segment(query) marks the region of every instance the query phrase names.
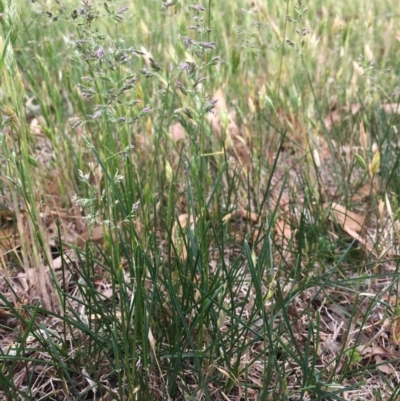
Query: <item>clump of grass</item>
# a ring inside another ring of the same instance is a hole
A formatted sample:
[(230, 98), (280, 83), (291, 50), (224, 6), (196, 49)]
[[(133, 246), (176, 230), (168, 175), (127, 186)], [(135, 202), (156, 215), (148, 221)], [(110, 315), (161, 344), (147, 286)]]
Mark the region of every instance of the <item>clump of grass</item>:
[[(389, 90), (395, 78), (387, 72), (387, 80), (380, 80), (379, 68), (370, 60), (357, 66), (362, 32), (370, 34), (363, 61), (380, 47), (379, 33), (388, 28), (386, 42), (390, 42), (397, 22), (383, 18), (371, 19), (364, 7), (358, 10), (362, 18), (349, 17), (340, 6), (332, 17), (333, 2), (309, 7), (301, 1), (276, 5), (239, 1), (228, 5), (209, 0), (192, 6), (179, 1), (156, 4), (108, 2), (33, 2), (29, 7), (16, 0), (10, 0), (3, 8), (0, 68), (3, 84), (1, 136), (1, 268), (0, 297), (1, 351), (0, 390), (6, 399), (148, 400), (161, 399), (325, 400), (374, 397), (394, 400), (399, 393), (395, 378), (398, 309), (397, 210), (396, 186), (397, 158), (389, 159), (396, 146), (390, 133), (396, 132), (396, 113), (385, 119), (378, 102), (396, 103)], [(335, 212), (336, 204), (367, 216), (358, 233)], [(395, 59), (394, 45), (377, 58), (383, 69)], [(362, 116), (334, 114), (357, 108)], [(356, 197), (366, 183), (369, 189), (365, 195)], [(360, 134), (360, 117), (365, 123), (364, 134)], [(384, 9), (376, 4), (376, 16)]]

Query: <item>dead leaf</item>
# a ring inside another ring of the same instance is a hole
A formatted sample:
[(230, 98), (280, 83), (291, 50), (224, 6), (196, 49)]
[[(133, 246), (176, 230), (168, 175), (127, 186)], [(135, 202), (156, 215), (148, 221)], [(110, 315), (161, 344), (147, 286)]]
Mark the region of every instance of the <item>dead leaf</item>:
[(134, 147), (140, 150), (147, 150), (151, 148), (152, 140), (148, 135), (138, 134), (134, 136), (134, 140), (133, 143)]
[(396, 374), (396, 370), (391, 363), (382, 364), (384, 361), (381, 357), (377, 356), (375, 356), (375, 361), (378, 366), (376, 366), (377, 369), (382, 372), (389, 375), (393, 375)]
[(35, 136), (39, 136), (44, 134), (43, 131), (43, 126), (47, 125), (43, 116), (39, 116), (32, 119), (30, 123), (30, 127), (31, 131)]
[(6, 227), (8, 228), (1, 229), (0, 232), (0, 255), (3, 256), (7, 253), (13, 249), (17, 248), (20, 244), (19, 239), (18, 241), (18, 236), (15, 229), (11, 227)]
[[(358, 188), (356, 193), (351, 198), (353, 202), (365, 201), (366, 200), (370, 197), (371, 193), (371, 184), (366, 184), (359, 188)], [(377, 185), (377, 180), (374, 180), (373, 184)]]
[(214, 133), (218, 139), (221, 139), (223, 129), (221, 119), (221, 114), (228, 115), (228, 110), (223, 92), (220, 87), (213, 96), (213, 100), (216, 101), (214, 108), (212, 112), (207, 114), (207, 119), (211, 126)]
[(178, 221), (176, 221), (172, 230), (172, 240), (177, 252), (178, 256), (182, 261), (187, 259), (187, 251), (184, 239), (182, 235), (185, 233), (188, 222), (189, 222), (191, 229), (194, 229), (194, 218), (191, 214), (190, 219), (187, 213), (182, 214), (178, 217)]
[[(260, 237), (262, 234), (259, 229), (254, 229), (252, 237), (252, 243), (255, 244), (256, 244), (255, 250), (256, 252), (257, 257), (258, 255), (258, 251), (259, 253), (262, 247), (262, 242), (260, 242), (261, 238)], [(258, 240), (258, 244), (257, 242)]]
[(83, 247), (85, 245), (86, 241), (91, 241), (95, 242), (100, 243), (103, 241), (103, 226), (97, 226), (92, 229), (87, 231), (79, 236), (78, 239), (77, 243), (79, 247)]
[(334, 202), (331, 204), (324, 204), (324, 208), (330, 208), (332, 213), (329, 218), (340, 225), (344, 232), (357, 241), (369, 252), (373, 252), (373, 246), (364, 238), (360, 234), (364, 227), (364, 217), (348, 210), (343, 206)]
[(174, 142), (178, 142), (182, 140), (184, 141), (185, 140), (187, 136), (185, 131), (183, 127), (180, 123), (175, 123), (169, 127), (169, 134), (171, 138)]
[[(93, 241), (91, 242), (101, 243), (104, 239), (103, 232), (103, 226), (101, 225), (93, 228), (79, 235), (77, 242), (78, 247), (81, 247), (85, 245), (86, 241)], [(106, 230), (106, 233), (109, 232), (112, 238), (115, 240), (115, 231), (113, 230)], [(139, 231), (140, 229), (140, 224), (138, 221), (134, 221), (135, 225), (135, 227), (139, 227)], [(122, 222), (118, 222), (118, 227), (120, 227), (124, 223)]]
[(392, 358), (395, 356), (391, 354), (388, 351), (383, 348), (379, 346), (368, 346), (366, 347), (362, 345), (358, 345), (360, 346), (357, 346), (357, 350), (364, 359), (365, 359), (378, 356), (381, 357)]
[(0, 222), (3, 226), (3, 224), (8, 224), (12, 223), (15, 218), (15, 213), (11, 210), (4, 210), (0, 211)]
[(292, 238), (293, 233), (290, 226), (286, 220), (282, 218), (278, 218), (275, 223), (275, 231), (276, 235), (280, 238), (281, 242), (282, 250), (282, 258), (285, 260), (289, 260), (290, 256), (290, 249), (289, 244)]
[(248, 211), (240, 204), (238, 204), (238, 210), (242, 218), (249, 220), (254, 223), (258, 223), (259, 217), (259, 215), (258, 214), (254, 212)]
[(69, 187), (69, 183), (67, 178), (66, 177), (65, 173), (56, 171), (54, 171), (50, 176), (46, 183), (46, 196), (51, 197), (56, 199), (60, 198), (64, 193), (64, 196), (66, 192)]
[(213, 97), (213, 99), (218, 99), (218, 101), (215, 108), (216, 111), (221, 112), (221, 111), (227, 114), (228, 113), (228, 109), (224, 94), (222, 88), (218, 88)]
[(215, 94), (212, 100), (216, 101), (213, 111), (207, 114), (207, 119), (214, 133), (219, 140), (223, 140), (228, 151), (234, 155), (241, 165), (246, 167), (250, 170), (252, 168), (251, 157), (247, 142), (246, 135), (240, 130), (235, 121), (235, 112), (229, 112), (222, 89), (220, 87)]
[(400, 103), (389, 103), (381, 105), (381, 110), (388, 114), (400, 114)]
[(332, 127), (341, 121), (341, 115), (339, 110), (334, 110), (324, 119), (324, 123), (327, 129), (331, 131)]
[(345, 224), (342, 228), (345, 232), (361, 244), (368, 252), (372, 252), (373, 248), (371, 244), (369, 244), (367, 240), (366, 240), (360, 235), (355, 231), (350, 228), (346, 225)]
[(19, 282), (23, 291), (26, 292), (28, 292), (29, 288), (28, 279), (26, 273), (19, 272), (17, 275), (17, 279)]
[(333, 213), (336, 222), (340, 224), (344, 228), (348, 229), (355, 232), (359, 232), (363, 229), (364, 223), (364, 217), (348, 210), (343, 206), (337, 203), (333, 202), (333, 203), (324, 205), (325, 208), (330, 208)]
[(292, 231), (289, 224), (284, 220), (284, 219), (278, 218), (275, 224), (276, 231), (279, 236), (286, 242), (288, 242), (292, 237)]
[(235, 130), (230, 132), (229, 128), (232, 127), (231, 122), (228, 126), (228, 135), (229, 135), (232, 141), (233, 149), (236, 157), (239, 161), (242, 166), (246, 166), (250, 171), (252, 167), (250, 151), (249, 151), (246, 140), (239, 134), (238, 135), (234, 135)]
[(244, 227), (233, 220), (230, 220), (228, 229), (231, 240), (234, 240), (235, 243), (241, 243), (244, 241), (245, 237)]
[(346, 106), (344, 106), (343, 109), (346, 112), (350, 112), (353, 116), (358, 113), (361, 109), (361, 107), (362, 107), (360, 103), (356, 103)]
[(392, 321), (391, 330), (391, 336), (392, 340), (395, 345), (399, 345), (400, 343), (400, 322), (398, 318)]
[(358, 103), (357, 103), (346, 106), (345, 106), (340, 109), (336, 109), (331, 111), (330, 113), (324, 120), (325, 125), (328, 130), (332, 129), (332, 127), (342, 121), (349, 119), (350, 115), (354, 116), (355, 115), (359, 112), (362, 106)]
[(8, 319), (10, 315), (9, 311), (4, 309), (0, 308), (0, 322), (4, 320), (7, 320)]

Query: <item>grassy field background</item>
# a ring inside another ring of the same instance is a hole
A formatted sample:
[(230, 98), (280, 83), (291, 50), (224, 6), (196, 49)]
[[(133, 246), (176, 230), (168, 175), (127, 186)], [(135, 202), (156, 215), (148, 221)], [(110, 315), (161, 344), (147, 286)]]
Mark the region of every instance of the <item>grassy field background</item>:
[(359, 1), (202, 1), (196, 4), (185, 1), (44, 1), (1, 0), (0, 77), (1, 87), (0, 184), (0, 400), (398, 400), (400, 396), (400, 304), (399, 300), (400, 172), (399, 165), (400, 17), (396, 0), (367, 3)]

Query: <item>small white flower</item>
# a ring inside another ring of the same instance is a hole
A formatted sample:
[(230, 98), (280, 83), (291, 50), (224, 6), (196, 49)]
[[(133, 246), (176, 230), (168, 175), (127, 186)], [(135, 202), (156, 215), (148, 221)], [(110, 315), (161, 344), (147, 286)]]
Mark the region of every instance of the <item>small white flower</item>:
[(89, 181), (90, 173), (85, 173), (87, 174), (83, 173), (79, 168), (78, 170), (79, 180), (81, 180), (83, 182), (88, 183)]
[(124, 176), (123, 175), (119, 175), (118, 173), (118, 169), (114, 176), (114, 182), (117, 183), (121, 182), (124, 178)]

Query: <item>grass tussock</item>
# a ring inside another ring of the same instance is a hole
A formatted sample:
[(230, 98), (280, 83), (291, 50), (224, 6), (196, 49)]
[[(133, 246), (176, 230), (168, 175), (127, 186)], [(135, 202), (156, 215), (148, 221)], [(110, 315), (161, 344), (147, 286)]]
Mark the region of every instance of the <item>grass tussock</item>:
[(365, 6), (359, 1), (325, 2), (203, 1), (195, 5), (184, 1), (37, 1), (1, 0), (0, 74), (1, 78), (0, 179), (0, 400), (397, 400), (400, 392), (399, 369), (400, 316), (399, 297), (400, 182), (399, 163), (399, 69), (400, 25), (394, 0)]

